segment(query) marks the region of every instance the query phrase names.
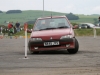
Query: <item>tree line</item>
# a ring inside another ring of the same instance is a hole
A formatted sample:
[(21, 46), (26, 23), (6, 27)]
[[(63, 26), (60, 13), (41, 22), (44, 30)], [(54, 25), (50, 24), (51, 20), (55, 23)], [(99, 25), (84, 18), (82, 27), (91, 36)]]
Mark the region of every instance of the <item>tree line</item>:
[(1, 10), (0, 13), (3, 13)]
[[(22, 13), (22, 11), (20, 10), (9, 10), (5, 13), (7, 14), (18, 13)], [(4, 12), (0, 10), (0, 13), (2, 13)]]
[(7, 14), (16, 13), (22, 13), (22, 11), (20, 10), (9, 10), (5, 13)]

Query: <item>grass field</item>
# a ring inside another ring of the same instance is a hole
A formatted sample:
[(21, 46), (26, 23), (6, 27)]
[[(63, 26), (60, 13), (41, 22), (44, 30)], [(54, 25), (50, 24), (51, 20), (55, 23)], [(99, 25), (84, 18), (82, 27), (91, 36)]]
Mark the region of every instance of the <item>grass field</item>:
[[(10, 21), (16, 23), (14, 22), (18, 21), (22, 24), (28, 21), (30, 21), (40, 17), (43, 17), (43, 12), (38, 10), (32, 11), (34, 10), (29, 10), (31, 11), (24, 11), (21, 13), (8, 14), (4, 13), (0, 13), (0, 24), (2, 24), (6, 25), (7, 24), (3, 22), (8, 21), (6, 22)], [(46, 11), (44, 12), (45, 16), (51, 16), (51, 12), (50, 11)], [(52, 15), (64, 15), (64, 13), (62, 13), (52, 12)]]
[(78, 20), (70, 20), (71, 22), (80, 23), (87, 23), (85, 22), (90, 23), (94, 23), (94, 19), (98, 19), (98, 16), (88, 15), (76, 15), (79, 16), (80, 19)]
[[(8, 24), (3, 22), (7, 21), (6, 22), (10, 21), (16, 23), (14, 22), (18, 21), (22, 24), (28, 21), (31, 21), (39, 17), (42, 17), (43, 15), (43, 11), (37, 10), (30, 10), (26, 11), (22, 11), (22, 13), (16, 13), (12, 14), (0, 13), (0, 25), (6, 25)], [(72, 22), (76, 23), (80, 23), (87, 22), (94, 23), (94, 20), (92, 19), (96, 18), (97, 20), (98, 16), (94, 16), (90, 15), (86, 16), (88, 15), (84, 15), (78, 14), (78, 15), (80, 19), (78, 20), (69, 20)], [(67, 13), (53, 12), (52, 11), (52, 15), (66, 15)], [(51, 12), (49, 11), (45, 11), (44, 14), (46, 16), (51, 16)], [(77, 15), (77, 14), (76, 13), (76, 15)]]

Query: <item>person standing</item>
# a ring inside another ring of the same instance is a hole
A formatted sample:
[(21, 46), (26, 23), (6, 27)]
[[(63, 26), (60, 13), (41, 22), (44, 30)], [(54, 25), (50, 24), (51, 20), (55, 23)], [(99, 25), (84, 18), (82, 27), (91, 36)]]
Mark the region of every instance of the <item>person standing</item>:
[(15, 25), (15, 27), (18, 33), (19, 31), (20, 33), (20, 23), (17, 21)]
[(9, 22), (8, 25), (8, 36), (11, 36), (14, 32), (13, 26), (12, 22)]
[(100, 15), (98, 19), (99, 19), (99, 28), (100, 26)]

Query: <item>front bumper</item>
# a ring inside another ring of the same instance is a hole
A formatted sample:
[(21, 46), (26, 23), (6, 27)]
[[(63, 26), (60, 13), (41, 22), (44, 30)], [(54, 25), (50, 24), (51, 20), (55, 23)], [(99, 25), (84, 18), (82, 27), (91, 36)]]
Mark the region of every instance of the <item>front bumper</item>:
[[(75, 48), (75, 38), (65, 38), (67, 39), (54, 40), (40, 41), (30, 41), (30, 39), (28, 44), (29, 50), (36, 51), (42, 51), (49, 50), (53, 50), (66, 49), (71, 49)], [(59, 41), (59, 45), (45, 46), (44, 47), (44, 42), (56, 42), (54, 41)]]

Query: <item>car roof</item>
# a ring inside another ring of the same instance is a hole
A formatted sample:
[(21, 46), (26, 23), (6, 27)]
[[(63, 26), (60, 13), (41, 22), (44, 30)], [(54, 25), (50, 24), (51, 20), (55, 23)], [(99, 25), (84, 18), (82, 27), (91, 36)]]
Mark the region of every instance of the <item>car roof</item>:
[(37, 19), (43, 19), (54, 18), (66, 18), (66, 16), (49, 16), (45, 17), (41, 17)]

